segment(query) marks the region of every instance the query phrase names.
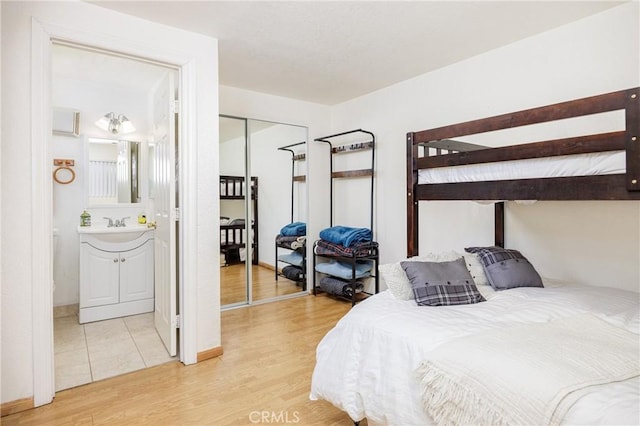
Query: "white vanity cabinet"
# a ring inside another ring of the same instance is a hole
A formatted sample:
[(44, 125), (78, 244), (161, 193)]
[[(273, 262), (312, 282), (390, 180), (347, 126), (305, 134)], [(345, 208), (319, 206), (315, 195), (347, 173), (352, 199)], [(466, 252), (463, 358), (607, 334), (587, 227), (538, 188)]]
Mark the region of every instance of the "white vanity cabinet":
[(134, 230), (103, 232), (79, 229), (80, 235), (80, 259), (79, 322), (84, 323), (154, 311), (154, 255), (153, 230)]

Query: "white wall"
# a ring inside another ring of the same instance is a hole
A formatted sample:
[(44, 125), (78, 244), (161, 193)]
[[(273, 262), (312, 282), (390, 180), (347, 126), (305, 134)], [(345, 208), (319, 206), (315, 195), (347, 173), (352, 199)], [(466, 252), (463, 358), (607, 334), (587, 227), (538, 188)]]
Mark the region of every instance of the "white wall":
[(244, 136), (220, 142), (220, 151), (219, 155), (220, 161), (220, 175), (239, 176), (244, 176), (245, 165), (244, 163), (246, 138)]
[[(395, 261), (406, 256), (406, 154), (405, 133), (489, 116), (638, 86), (640, 82), (639, 64), (638, 2), (625, 4), (579, 21), (492, 51), (341, 104), (332, 109), (332, 126), (335, 131), (361, 127), (373, 131), (378, 139), (376, 230), (383, 262)], [(640, 290), (640, 202), (583, 202), (579, 203), (541, 203), (531, 206), (508, 206), (506, 217), (506, 243), (508, 247), (521, 248), (543, 275), (561, 278), (577, 279), (588, 284), (603, 284)], [(421, 202), (420, 252), (460, 249), (471, 244), (493, 244), (493, 208), (464, 202)]]
[(184, 259), (188, 266), (184, 271), (193, 294), (184, 295), (191, 305), (191, 314), (197, 324), (182, 333), (193, 335), (192, 355), (221, 345), (219, 303), (219, 264), (211, 260), (217, 258), (216, 222), (210, 219), (218, 216), (218, 204), (210, 199), (218, 196), (217, 175), (218, 123), (210, 118), (218, 116), (217, 59), (217, 42), (213, 39), (128, 16), (82, 2), (2, 2), (2, 131), (2, 271), (2, 385), (2, 403), (33, 397), (37, 405), (48, 402), (40, 387), (43, 381), (34, 371), (42, 369), (34, 360), (41, 357), (33, 348), (45, 346), (33, 336), (47, 336), (34, 305), (34, 289), (46, 289), (50, 282), (35, 282), (34, 271), (40, 274), (36, 261), (49, 262), (33, 258), (33, 252), (51, 252), (33, 246), (32, 241), (39, 238), (31, 233), (33, 223), (50, 223), (47, 219), (32, 216), (33, 206), (39, 202), (35, 197), (39, 183), (33, 177), (38, 174), (36, 157), (43, 155), (32, 151), (32, 113), (46, 101), (32, 103), (32, 19), (49, 28), (79, 34), (120, 46), (127, 42), (123, 50), (133, 53), (154, 52), (155, 59), (171, 62), (176, 58), (193, 74), (193, 87), (182, 88), (191, 91), (194, 101), (184, 129), (191, 129), (188, 141), (183, 140), (183, 146), (197, 165), (184, 173), (191, 179), (186, 187), (190, 200), (183, 210), (184, 220), (193, 227), (185, 236), (184, 250), (194, 255)]
[[(243, 136), (220, 142), (219, 158), (220, 170), (220, 175), (237, 176), (244, 176), (245, 164), (245, 152), (246, 138)], [(220, 215), (232, 219), (246, 218), (245, 209), (245, 200), (221, 200), (220, 205)], [(244, 127), (244, 120), (241, 125)]]

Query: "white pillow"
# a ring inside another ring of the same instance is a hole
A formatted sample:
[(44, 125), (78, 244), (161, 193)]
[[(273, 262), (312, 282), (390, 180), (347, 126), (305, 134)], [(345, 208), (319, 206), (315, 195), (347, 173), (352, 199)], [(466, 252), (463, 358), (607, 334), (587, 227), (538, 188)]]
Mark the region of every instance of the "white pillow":
[(476, 253), (464, 253), (463, 256), (464, 256), (466, 265), (474, 281), (477, 286), (490, 286), (489, 282), (479, 257)]
[(481, 295), (487, 300), (491, 299), (492, 297), (496, 295), (497, 292), (489, 285), (482, 285), (478, 286), (479, 285), (476, 286)]
[[(378, 270), (392, 294), (396, 299), (403, 300), (414, 300), (414, 295), (413, 290), (406, 274), (400, 264), (400, 262), (379, 265)], [(417, 256), (401, 260), (404, 261), (442, 262), (455, 260), (464, 256), (454, 251), (435, 254), (431, 253), (424, 256)]]
[[(385, 264), (378, 265), (378, 270), (382, 278), (395, 299), (402, 300), (410, 300), (414, 299), (413, 291), (406, 275), (399, 262), (395, 263)], [(406, 260), (414, 260), (410, 258)]]

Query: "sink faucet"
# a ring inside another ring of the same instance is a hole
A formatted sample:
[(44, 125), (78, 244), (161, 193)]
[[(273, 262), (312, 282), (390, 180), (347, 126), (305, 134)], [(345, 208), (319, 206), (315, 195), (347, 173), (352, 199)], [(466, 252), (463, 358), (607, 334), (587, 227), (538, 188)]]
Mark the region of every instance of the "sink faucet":
[(126, 226), (125, 219), (129, 219), (131, 217), (123, 217), (122, 219), (118, 220), (116, 218), (115, 225), (113, 226), (118, 227), (124, 227)]
[(108, 217), (103, 217), (103, 218), (108, 220), (107, 228), (108, 227), (113, 227), (114, 225), (113, 219)]

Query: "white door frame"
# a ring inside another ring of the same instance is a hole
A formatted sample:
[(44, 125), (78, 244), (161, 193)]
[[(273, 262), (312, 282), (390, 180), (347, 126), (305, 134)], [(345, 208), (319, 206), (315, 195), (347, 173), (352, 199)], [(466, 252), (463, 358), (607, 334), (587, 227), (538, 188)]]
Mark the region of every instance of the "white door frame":
[(31, 253), (33, 320), (33, 373), (34, 407), (51, 402), (55, 394), (54, 377), (53, 321), (52, 215), (52, 189), (50, 144), (51, 132), (51, 61), (52, 39), (119, 53), (176, 67), (179, 71), (180, 101), (179, 155), (180, 167), (180, 205), (184, 207), (181, 213), (179, 245), (180, 249), (179, 304), (181, 321), (180, 340), (180, 360), (187, 365), (197, 362), (197, 291), (196, 266), (197, 252), (195, 231), (196, 227), (196, 210), (186, 206), (196, 206), (196, 187), (187, 183), (196, 182), (196, 143), (197, 127), (196, 78), (197, 58), (190, 56), (190, 52), (169, 50), (148, 40), (133, 39), (122, 36), (114, 29), (113, 33), (94, 33), (32, 18), (31, 46), (31, 149), (33, 185), (31, 196), (32, 207), (31, 216)]

